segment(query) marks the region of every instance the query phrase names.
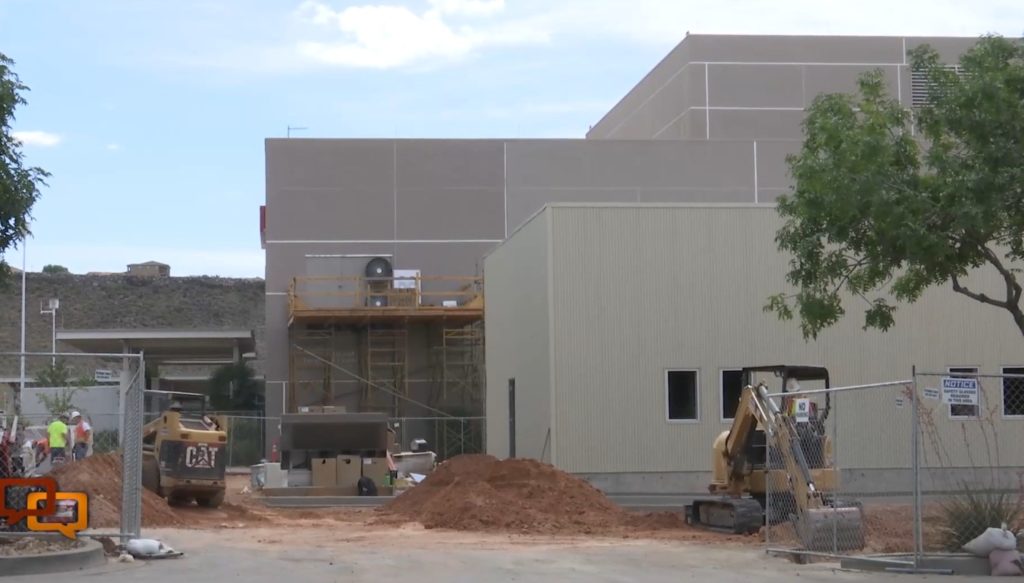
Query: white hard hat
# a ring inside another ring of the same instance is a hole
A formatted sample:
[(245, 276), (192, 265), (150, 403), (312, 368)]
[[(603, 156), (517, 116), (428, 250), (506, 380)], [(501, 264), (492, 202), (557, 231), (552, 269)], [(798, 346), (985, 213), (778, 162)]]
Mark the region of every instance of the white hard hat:
[(79, 417), (80, 417), (80, 413), (77, 411), (72, 411), (70, 415), (70, 419), (75, 419)]

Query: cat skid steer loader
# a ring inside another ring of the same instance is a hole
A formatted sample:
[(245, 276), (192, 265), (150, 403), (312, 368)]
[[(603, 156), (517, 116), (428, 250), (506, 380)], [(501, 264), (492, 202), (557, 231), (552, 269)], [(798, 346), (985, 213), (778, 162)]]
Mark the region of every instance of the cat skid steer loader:
[(157, 418), (143, 427), (143, 486), (165, 498), (169, 505), (184, 505), (194, 499), (200, 507), (217, 507), (224, 501), (227, 436), (227, 419), (223, 416), (206, 415), (206, 395), (187, 393), (174, 393), (175, 402)]
[(861, 504), (838, 501), (839, 472), (832, 460), (832, 444), (824, 425), (831, 405), (829, 392), (825, 392), (825, 406), (820, 415), (815, 404), (799, 395), (772, 398), (764, 381), (755, 382), (754, 374), (769, 373), (782, 380), (782, 393), (793, 390), (803, 381), (821, 382), (829, 388), (828, 370), (822, 367), (778, 365), (743, 369), (743, 391), (730, 429), (719, 436), (713, 444), (713, 478), (708, 490), (717, 497), (696, 499), (686, 509), (686, 521), (697, 526), (736, 533), (756, 533), (765, 524), (792, 523), (798, 539), (806, 550), (859, 550), (865, 545)]

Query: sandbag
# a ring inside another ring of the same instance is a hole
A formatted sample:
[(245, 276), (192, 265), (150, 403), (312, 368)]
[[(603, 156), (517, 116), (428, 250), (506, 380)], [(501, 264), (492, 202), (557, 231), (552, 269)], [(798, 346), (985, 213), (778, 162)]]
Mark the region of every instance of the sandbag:
[(996, 550), (1012, 551), (1017, 549), (1017, 540), (1015, 535), (1010, 531), (1005, 529), (990, 527), (977, 537), (963, 546), (965, 551), (979, 557), (989, 557), (992, 552)]
[(992, 576), (1019, 576), (1024, 575), (1024, 567), (1022, 567), (1021, 557), (1019, 552), (1015, 550), (997, 550), (992, 551), (989, 557), (990, 567)]

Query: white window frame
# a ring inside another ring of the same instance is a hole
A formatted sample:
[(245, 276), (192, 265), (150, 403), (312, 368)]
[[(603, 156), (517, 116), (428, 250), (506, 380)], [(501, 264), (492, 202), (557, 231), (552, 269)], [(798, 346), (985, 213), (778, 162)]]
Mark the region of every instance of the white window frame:
[[(1006, 377), (1001, 377), (1000, 392), (1001, 416), (1006, 419), (1024, 419), (1024, 415), (1010, 415), (1006, 414), (1005, 391), (1005, 383), (1007, 379)], [(1011, 374), (1006, 372), (1007, 369), (1024, 369), (1024, 364), (1020, 365), (1007, 365), (999, 367), (1002, 375)], [(1018, 379), (1023, 383), (1024, 379)]]
[[(974, 365), (956, 365), (947, 367), (947, 375), (958, 375), (973, 374), (975, 379), (979, 379), (979, 386), (980, 388), (980, 380), (976, 375), (980, 374), (981, 367)], [(977, 415), (972, 416), (956, 415), (952, 414), (952, 409), (953, 405), (946, 405), (948, 419), (957, 420), (977, 420), (981, 418), (981, 413), (983, 405), (982, 396), (982, 392), (979, 388), (978, 405), (976, 405)], [(953, 369), (971, 369), (973, 373), (953, 372)]]
[[(728, 367), (719, 369), (718, 382), (719, 409), (721, 423), (730, 424), (734, 421), (734, 418), (728, 417), (730, 418), (725, 417), (724, 412), (725, 399), (724, 396), (724, 373), (733, 371), (742, 372), (742, 367)], [(742, 396), (742, 381), (741, 379), (741, 398)]]
[[(698, 368), (673, 367), (664, 369), (663, 384), (665, 415), (666, 422), (673, 424), (695, 424), (701, 422), (701, 406), (700, 371)], [(669, 400), (669, 372), (692, 372), (694, 376), (695, 412), (697, 416), (693, 419), (674, 419), (670, 418)]]

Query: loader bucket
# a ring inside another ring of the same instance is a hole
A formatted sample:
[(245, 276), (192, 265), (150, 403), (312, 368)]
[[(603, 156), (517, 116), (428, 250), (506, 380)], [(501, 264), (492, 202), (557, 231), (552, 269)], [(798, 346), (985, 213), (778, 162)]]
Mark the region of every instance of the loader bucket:
[(837, 552), (863, 549), (865, 545), (865, 536), (861, 508), (853, 506), (809, 509), (798, 520), (797, 527), (801, 542), (806, 550), (825, 552)]

